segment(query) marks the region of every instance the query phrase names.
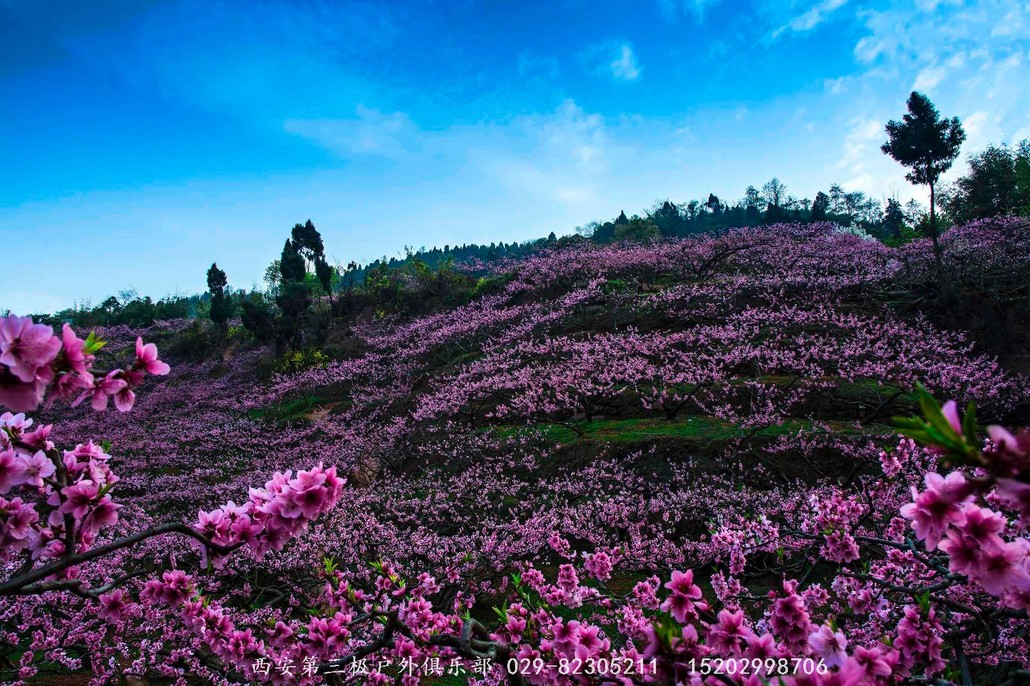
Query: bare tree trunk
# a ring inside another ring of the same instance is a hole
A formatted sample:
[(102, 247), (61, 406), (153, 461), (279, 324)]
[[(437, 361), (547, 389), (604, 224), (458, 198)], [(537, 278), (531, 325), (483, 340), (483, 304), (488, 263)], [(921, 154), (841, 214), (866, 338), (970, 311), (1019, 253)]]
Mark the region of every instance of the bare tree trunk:
[(936, 211), (935, 210), (935, 185), (932, 181), (929, 183), (930, 193), (930, 232), (932, 241), (938, 281), (940, 283), (943, 277), (942, 252), (939, 241)]

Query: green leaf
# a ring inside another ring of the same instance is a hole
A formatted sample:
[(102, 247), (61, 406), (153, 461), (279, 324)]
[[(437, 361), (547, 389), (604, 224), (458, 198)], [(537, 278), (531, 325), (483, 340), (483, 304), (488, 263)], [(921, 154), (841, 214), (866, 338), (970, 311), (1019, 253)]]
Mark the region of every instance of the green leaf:
[(971, 400), (968, 404), (962, 423), (964, 437), (969, 446), (975, 448), (978, 444), (975, 405)]
[(94, 354), (106, 345), (106, 341), (103, 341), (96, 338), (95, 332), (90, 332), (84, 342), (84, 352), (87, 354)]

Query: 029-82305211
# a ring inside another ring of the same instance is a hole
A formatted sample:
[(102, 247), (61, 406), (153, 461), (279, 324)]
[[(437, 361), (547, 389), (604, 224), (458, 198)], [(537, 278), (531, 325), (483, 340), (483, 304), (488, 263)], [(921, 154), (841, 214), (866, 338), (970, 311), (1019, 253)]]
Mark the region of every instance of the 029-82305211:
[(550, 662), (538, 657), (533, 659), (525, 658), (510, 658), (505, 666), (509, 674), (535, 675), (545, 672), (555, 672), (562, 675), (584, 675), (613, 676), (618, 675), (633, 676), (654, 675), (657, 670), (657, 661), (653, 658), (649, 660), (617, 657), (609, 658), (588, 658), (584, 660), (563, 658)]

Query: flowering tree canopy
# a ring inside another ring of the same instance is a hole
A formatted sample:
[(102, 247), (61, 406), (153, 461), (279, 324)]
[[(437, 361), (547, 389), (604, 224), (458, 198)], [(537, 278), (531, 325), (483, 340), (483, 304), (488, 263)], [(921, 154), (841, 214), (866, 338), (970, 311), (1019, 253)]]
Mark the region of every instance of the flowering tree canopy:
[[(59, 672), (86, 672), (97, 685), (135, 678), (212, 683), (439, 683), (449, 678), (472, 684), (817, 684), (1018, 683), (1027, 676), (1030, 593), (1030, 434), (1003, 427), (1029, 400), (1026, 379), (980, 353), (963, 335), (883, 306), (886, 295), (936, 270), (929, 242), (896, 250), (824, 227), (785, 226), (682, 241), (556, 248), (507, 266), (504, 289), (443, 312), (354, 322), (351, 351), (328, 365), (262, 380), (256, 373), (260, 347), (169, 369), (150, 340), (175, 340), (176, 322), (140, 331), (115, 326), (83, 338), (12, 316), (0, 325), (0, 473), (0, 668), (4, 681), (36, 684)], [(1025, 226), (1003, 222), (966, 226), (941, 236), (946, 264), (981, 283), (1000, 267), (1027, 264)], [(104, 372), (95, 367), (102, 350), (121, 365)]]

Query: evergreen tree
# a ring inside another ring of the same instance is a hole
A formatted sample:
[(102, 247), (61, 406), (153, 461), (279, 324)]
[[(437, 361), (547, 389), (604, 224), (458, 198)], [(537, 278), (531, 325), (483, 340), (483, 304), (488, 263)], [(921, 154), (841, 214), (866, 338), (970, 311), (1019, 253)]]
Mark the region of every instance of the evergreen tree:
[(938, 111), (927, 97), (913, 90), (907, 102), (908, 111), (900, 121), (890, 120), (885, 127), (888, 139), (881, 147), (882, 151), (910, 170), (905, 177), (913, 184), (928, 185), (930, 193), (930, 219), (928, 227), (939, 272), (941, 265), (941, 252), (937, 222), (935, 188), (941, 174), (950, 169), (966, 136), (958, 117), (940, 119)]
[(304, 225), (296, 224), (292, 230), (292, 237), (295, 248), (305, 259), (313, 265), (319, 257), (324, 256), (324, 246), (322, 238), (310, 219)]
[(943, 204), (954, 221), (966, 221), (978, 218), (1005, 215), (1030, 215), (1030, 141), (1024, 139), (1014, 149), (1004, 145), (992, 145), (969, 159), (969, 171), (952, 185)]
[(761, 217), (761, 203), (762, 199), (760, 194), (754, 186), (749, 185), (746, 190), (743, 202), (745, 214), (746, 222), (751, 225), (757, 224)]
[(305, 277), (306, 271), (305, 261), (298, 248), (298, 243), (287, 238), (281, 255), (279, 264), (281, 280), (281, 284), (284, 286), (290, 283), (296, 283), (303, 282)]
[(905, 225), (905, 214), (899, 201), (894, 198), (889, 198), (884, 209), (882, 224), (884, 235), (896, 241), (900, 239)]
[(825, 221), (828, 215), (828, 211), (830, 207), (830, 197), (820, 190), (812, 204), (810, 217), (812, 221)]
[[(281, 351), (283, 345), (294, 346), (297, 342), (302, 316), (310, 306), (311, 300), (310, 288), (305, 281), (307, 274), (305, 259), (301, 253), (301, 245), (308, 237), (300, 224), (294, 227), (298, 240), (286, 240), (280, 259), (281, 286), (274, 300), (282, 313), (277, 332), (276, 341), (277, 352)], [(301, 231), (297, 233), (297, 227), (301, 227)]]
[(275, 333), (275, 321), (272, 313), (262, 299), (248, 299), (241, 302), (241, 317), (243, 326), (254, 335), (259, 342), (266, 342), (271, 341)]
[(217, 263), (213, 263), (207, 273), (207, 284), (211, 299), (210, 316), (212, 321), (217, 325), (219, 329), (224, 331), (232, 312), (231, 299), (225, 292), (227, 284), (227, 277), (225, 272), (217, 267)]
[(718, 197), (711, 192), (707, 201), (706, 206), (711, 213), (715, 214), (719, 213), (722, 209), (722, 205)]
[(332, 284), (332, 278), (334, 270), (332, 266), (325, 260), (324, 256), (318, 256), (315, 261), (315, 274), (323, 290), (329, 295), (330, 303), (333, 303)]
[(677, 236), (685, 234), (685, 219), (682, 215), (679, 207), (667, 200), (657, 203), (651, 211), (647, 213), (647, 218), (656, 225), (661, 234), (665, 236)]

